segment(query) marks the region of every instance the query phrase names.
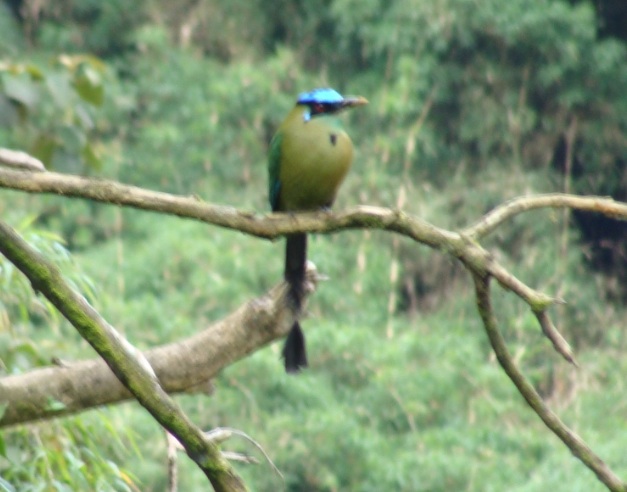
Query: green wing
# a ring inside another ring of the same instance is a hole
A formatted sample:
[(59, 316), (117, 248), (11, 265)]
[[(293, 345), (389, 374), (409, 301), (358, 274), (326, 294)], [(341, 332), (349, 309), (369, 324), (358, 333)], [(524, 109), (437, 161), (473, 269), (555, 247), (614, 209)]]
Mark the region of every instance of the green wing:
[(279, 177), (280, 175), (281, 148), (282, 138), (281, 132), (277, 132), (271, 140), (268, 157), (268, 175), (269, 179), (268, 183), (269, 187), (269, 199), (272, 211), (277, 211), (279, 205), (279, 201), (281, 185)]

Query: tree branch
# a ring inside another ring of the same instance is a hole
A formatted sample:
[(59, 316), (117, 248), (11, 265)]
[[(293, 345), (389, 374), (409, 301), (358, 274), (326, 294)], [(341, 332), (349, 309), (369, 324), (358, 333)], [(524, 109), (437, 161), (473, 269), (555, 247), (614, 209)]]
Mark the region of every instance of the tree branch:
[(572, 453), (597, 475), (600, 481), (606, 485), (612, 492), (625, 492), (627, 487), (575, 432), (571, 430), (551, 411), (531, 384), (517, 368), (501, 334), (491, 304), (489, 288), (490, 277), (473, 274), (476, 296), (477, 306), (492, 347), (501, 366), (523, 397), (534, 411), (551, 431), (570, 449)]
[(347, 229), (362, 228), (379, 229), (397, 233), (458, 259), (474, 275), (479, 310), (500, 363), (532, 408), (552, 431), (612, 490), (626, 490), (624, 486), (598, 457), (547, 408), (533, 388), (521, 375), (508, 357), (505, 345), (498, 332), (489, 301), (488, 278), (495, 278), (503, 288), (511, 291), (528, 304), (536, 317), (544, 335), (548, 337), (558, 352), (569, 362), (574, 363), (572, 351), (550, 320), (547, 310), (554, 304), (563, 301), (532, 289), (502, 266), (477, 241), (517, 214), (534, 209), (560, 207), (598, 213), (617, 219), (627, 220), (627, 205), (607, 198), (553, 194), (517, 198), (491, 211), (477, 222), (458, 233), (438, 228), (421, 219), (398, 210), (364, 206), (337, 213), (324, 212), (312, 213), (258, 215), (189, 198), (151, 191), (110, 181), (50, 173), (33, 173), (0, 169), (0, 186), (35, 193), (52, 193), (179, 216), (235, 230), (258, 237), (270, 239), (296, 232), (329, 233)]
[[(144, 355), (156, 374), (162, 388), (169, 393), (209, 390), (209, 382), (220, 370), (288, 333), (294, 318), (292, 312), (283, 301), (285, 289), (283, 284), (279, 284), (262, 296), (247, 302), (229, 316), (186, 339), (146, 351)], [(117, 378), (101, 358), (36, 369), (23, 374), (12, 375), (0, 379), (0, 404), (7, 405), (0, 419), (0, 428), (36, 420), (65, 416), (91, 408), (125, 401), (134, 398), (132, 394)]]
[(627, 220), (627, 204), (616, 201), (610, 198), (600, 197), (585, 197), (559, 193), (520, 197), (515, 198), (496, 207), (473, 225), (464, 230), (464, 234), (474, 239), (480, 239), (491, 233), (502, 223), (521, 213), (542, 208), (565, 208), (596, 213), (612, 218), (623, 220)]
[[(418, 242), (452, 255), (468, 266), (484, 270), (496, 278), (503, 287), (514, 292), (529, 304), (534, 313), (541, 313), (559, 300), (547, 296), (528, 287), (495, 261), (473, 238), (483, 231), (481, 225), (492, 221), (490, 213), (477, 225), (457, 233), (438, 228), (417, 217), (409, 215), (401, 211), (377, 207), (365, 206), (339, 213), (324, 212), (291, 214), (272, 214), (265, 217), (227, 207), (204, 202), (197, 199), (156, 192), (107, 180), (102, 180), (55, 173), (34, 173), (0, 169), (0, 186), (35, 193), (52, 193), (70, 197), (88, 199), (105, 203), (121, 205), (188, 218), (235, 230), (259, 237), (272, 239), (293, 232), (313, 232), (326, 233), (353, 228), (366, 228), (388, 230), (409, 237)], [(588, 207), (605, 200), (607, 207), (617, 204), (611, 200), (577, 197), (579, 206)], [(567, 344), (553, 344), (568, 361), (574, 361), (570, 348)], [(529, 208), (538, 208), (531, 205), (536, 197), (528, 197), (520, 200)], [(545, 201), (546, 196), (537, 199), (546, 207), (553, 206)], [(627, 218), (627, 205), (624, 205), (624, 217)]]
[(9, 227), (0, 222), (0, 251), (29, 278), (34, 289), (48, 298), (51, 302), (74, 326), (81, 335), (99, 354), (122, 383), (159, 423), (180, 441), (187, 453), (196, 463), (205, 474), (217, 492), (245, 491), (246, 487), (229, 463), (221, 454), (218, 446), (205, 438), (203, 432), (192, 423), (161, 386), (152, 368), (143, 355), (132, 346), (87, 303), (86, 299), (72, 290), (64, 280), (57, 268), (48, 262)]
[(364, 228), (380, 229), (400, 233), (430, 247), (446, 251), (451, 249), (449, 240), (459, 240), (461, 235), (467, 238), (466, 242), (483, 238), (502, 223), (523, 212), (544, 208), (568, 208), (600, 214), (620, 220), (627, 220), (627, 204), (602, 197), (584, 197), (557, 193), (516, 198), (492, 210), (473, 225), (462, 230), (460, 234), (438, 228), (418, 218), (399, 211), (381, 207), (363, 206), (340, 212), (313, 212), (309, 213), (260, 215), (206, 202), (194, 197), (186, 197), (153, 191), (112, 181), (51, 172), (39, 173), (0, 168), (0, 187), (32, 193), (45, 193), (90, 200), (98, 202), (119, 205), (191, 219), (226, 228), (262, 238), (273, 239), (294, 232), (306, 232), (329, 233), (347, 229)]

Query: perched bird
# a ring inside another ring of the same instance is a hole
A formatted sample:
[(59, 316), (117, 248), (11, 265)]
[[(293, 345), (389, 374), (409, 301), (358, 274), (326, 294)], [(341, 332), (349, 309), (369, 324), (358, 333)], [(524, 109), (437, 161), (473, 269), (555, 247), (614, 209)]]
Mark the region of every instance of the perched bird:
[[(279, 127), (270, 144), (268, 163), (269, 179), (269, 199), (273, 211), (289, 212), (308, 211), (329, 208), (334, 202), (338, 189), (352, 164), (353, 144), (336, 116), (342, 110), (367, 104), (367, 100), (362, 97), (344, 97), (331, 88), (319, 88), (299, 95), (295, 106)], [(307, 243), (306, 234), (293, 234), (286, 237), (285, 278), (289, 285), (289, 299), (295, 311), (300, 312), (304, 293)], [(304, 335), (297, 320), (291, 329), (282, 352), (287, 372), (297, 372), (307, 365)]]

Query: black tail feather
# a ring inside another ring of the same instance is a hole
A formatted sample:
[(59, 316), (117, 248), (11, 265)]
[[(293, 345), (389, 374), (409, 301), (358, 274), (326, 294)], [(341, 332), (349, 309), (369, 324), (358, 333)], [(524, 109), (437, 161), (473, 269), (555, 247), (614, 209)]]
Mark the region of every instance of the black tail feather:
[[(302, 304), (304, 296), (307, 248), (307, 238), (306, 234), (294, 234), (287, 236), (286, 245), (285, 270), (284, 276), (289, 285), (288, 296), (293, 308), (296, 312), (298, 317), (302, 308)], [(304, 334), (297, 320), (293, 325), (285, 343), (282, 353), (284, 359), (286, 372), (291, 373), (298, 372), (308, 365), (307, 360)]]
[(306, 350), (305, 339), (304, 334), (297, 320), (292, 326), (287, 338), (282, 353), (284, 361), (286, 373), (297, 373), (308, 365)]
[(307, 247), (307, 238), (306, 234), (295, 234), (287, 236), (286, 245), (285, 268), (284, 276), (289, 285), (289, 297), (296, 311), (300, 311), (304, 294), (306, 265)]

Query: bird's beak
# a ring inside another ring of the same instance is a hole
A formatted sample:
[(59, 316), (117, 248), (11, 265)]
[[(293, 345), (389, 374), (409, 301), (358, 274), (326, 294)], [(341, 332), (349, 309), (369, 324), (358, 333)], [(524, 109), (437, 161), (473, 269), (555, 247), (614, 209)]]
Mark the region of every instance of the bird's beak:
[(348, 96), (343, 99), (342, 104), (342, 108), (351, 108), (361, 106), (368, 104), (368, 100), (365, 98), (361, 96)]

